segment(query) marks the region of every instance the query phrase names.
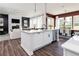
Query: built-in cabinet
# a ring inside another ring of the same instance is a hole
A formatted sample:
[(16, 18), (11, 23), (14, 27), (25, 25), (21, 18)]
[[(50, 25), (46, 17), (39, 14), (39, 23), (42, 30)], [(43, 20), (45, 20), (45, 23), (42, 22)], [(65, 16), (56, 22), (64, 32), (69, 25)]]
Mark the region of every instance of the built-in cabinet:
[[(52, 42), (57, 40), (58, 39), (54, 37), (58, 37), (56, 32), (53, 32), (58, 30), (45, 30), (37, 32), (38, 30), (35, 32), (31, 31), (33, 32), (27, 31), (22, 31), (21, 34), (21, 45), (24, 49), (29, 55), (33, 55), (33, 52), (38, 49), (41, 48), (46, 45)], [(27, 38), (27, 39), (26, 40), (26, 38)]]

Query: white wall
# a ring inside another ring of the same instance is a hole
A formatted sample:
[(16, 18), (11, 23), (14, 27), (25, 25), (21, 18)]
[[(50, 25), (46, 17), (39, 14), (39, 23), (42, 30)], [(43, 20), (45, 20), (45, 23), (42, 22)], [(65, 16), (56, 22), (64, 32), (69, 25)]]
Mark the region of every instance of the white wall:
[[(21, 34), (21, 15), (15, 14), (9, 14), (9, 29), (10, 39), (14, 39), (19, 38), (21, 37), (20, 32)], [(19, 29), (13, 29), (12, 33), (11, 31), (12, 29), (12, 25), (16, 25), (11, 23), (12, 18), (16, 19), (20, 19), (20, 25), (19, 23), (20, 27)]]
[[(12, 39), (21, 38), (21, 34), (22, 26), (22, 15), (23, 17), (27, 17), (27, 15), (26, 14), (8, 14), (9, 16), (9, 29), (10, 39)], [(15, 29), (11, 32), (12, 27), (13, 23), (12, 25), (11, 20), (12, 18), (16, 19), (20, 19), (20, 28), (19, 29)], [(45, 18), (44, 17), (46, 16), (43, 16), (43, 24), (46, 24)]]
[[(29, 11), (27, 12), (27, 9), (23, 10), (24, 9), (23, 6), (25, 5), (23, 4), (21, 7), (22, 7), (22, 8), (19, 7), (19, 4), (18, 7), (17, 7), (18, 9), (15, 8), (17, 5), (15, 6), (14, 9), (10, 8), (7, 9), (4, 7), (4, 9), (6, 9), (5, 11), (8, 11), (8, 12), (6, 12), (8, 15), (9, 16), (9, 34), (10, 34), (10, 37), (11, 39), (21, 38), (20, 33), (21, 33), (21, 29), (23, 28), (21, 26), (22, 21), (21, 21), (22, 15), (23, 17), (32, 17), (38, 15), (44, 14), (44, 16), (43, 16), (43, 20), (42, 20), (43, 21), (43, 24), (46, 24), (46, 20), (45, 20), (46, 18), (45, 17), (47, 16), (45, 15), (45, 7), (44, 4), (37, 4), (36, 9), (38, 10), (36, 12), (34, 10), (35, 7), (32, 5), (30, 6), (28, 5), (28, 6), (26, 5), (27, 7), (29, 6), (29, 8), (28, 9)], [(12, 23), (11, 23), (11, 20), (12, 18), (15, 18), (15, 19), (20, 19), (20, 29), (15, 29), (15, 30), (13, 30), (13, 32), (11, 32), (11, 29), (12, 29)], [(6, 4), (6, 6), (10, 6)], [(21, 11), (20, 9), (22, 9)], [(13, 5), (12, 6), (13, 7)], [(33, 6), (33, 7), (32, 6)], [(18, 7), (19, 7), (19, 8)], [(5, 12), (4, 12), (5, 13)]]

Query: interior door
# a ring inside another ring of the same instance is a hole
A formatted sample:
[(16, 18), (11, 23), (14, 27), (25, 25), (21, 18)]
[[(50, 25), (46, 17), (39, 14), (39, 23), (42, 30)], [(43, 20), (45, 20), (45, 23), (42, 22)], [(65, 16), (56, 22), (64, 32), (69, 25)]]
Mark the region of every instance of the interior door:
[(0, 14), (0, 35), (3, 35), (8, 33), (8, 15)]

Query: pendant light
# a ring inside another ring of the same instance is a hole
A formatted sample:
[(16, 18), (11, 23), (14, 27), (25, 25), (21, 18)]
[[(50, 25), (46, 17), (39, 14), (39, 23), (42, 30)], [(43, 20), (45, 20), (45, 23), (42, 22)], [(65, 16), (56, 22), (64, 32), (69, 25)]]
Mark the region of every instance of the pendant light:
[(34, 7), (34, 11), (36, 14), (36, 2), (34, 5), (35, 9)]
[(44, 18), (43, 23), (44, 21), (43, 28), (47, 28), (47, 24), (46, 26), (47, 23), (46, 21), (47, 15), (46, 17), (47, 9), (47, 5), (48, 4), (44, 3)]
[(45, 13), (47, 13), (47, 3), (43, 4), (45, 5)]

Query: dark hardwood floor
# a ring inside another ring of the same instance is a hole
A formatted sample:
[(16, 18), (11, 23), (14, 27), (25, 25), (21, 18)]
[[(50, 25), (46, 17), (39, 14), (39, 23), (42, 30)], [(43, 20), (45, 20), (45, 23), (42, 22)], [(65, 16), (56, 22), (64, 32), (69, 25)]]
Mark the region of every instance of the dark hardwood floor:
[(60, 41), (58, 42), (54, 42), (38, 50), (34, 52), (35, 56), (63, 56), (63, 48), (61, 47), (61, 43), (62, 44), (68, 40), (66, 39), (67, 40), (60, 38)]
[(11, 40), (1, 41), (0, 44), (0, 56), (26, 56), (28, 54), (26, 53), (25, 52), (21, 47), (20, 44), (20, 39), (13, 39), (15, 40)]
[[(1, 41), (0, 44), (0, 56), (28, 56), (26, 52), (24, 51), (20, 45), (21, 44), (20, 39), (13, 39), (15, 40), (11, 40)], [(62, 56), (63, 54), (63, 50), (61, 46), (61, 44), (65, 42), (67, 40), (63, 39), (59, 39), (61, 40), (58, 42), (54, 42), (36, 51), (35, 51), (33, 56)]]

